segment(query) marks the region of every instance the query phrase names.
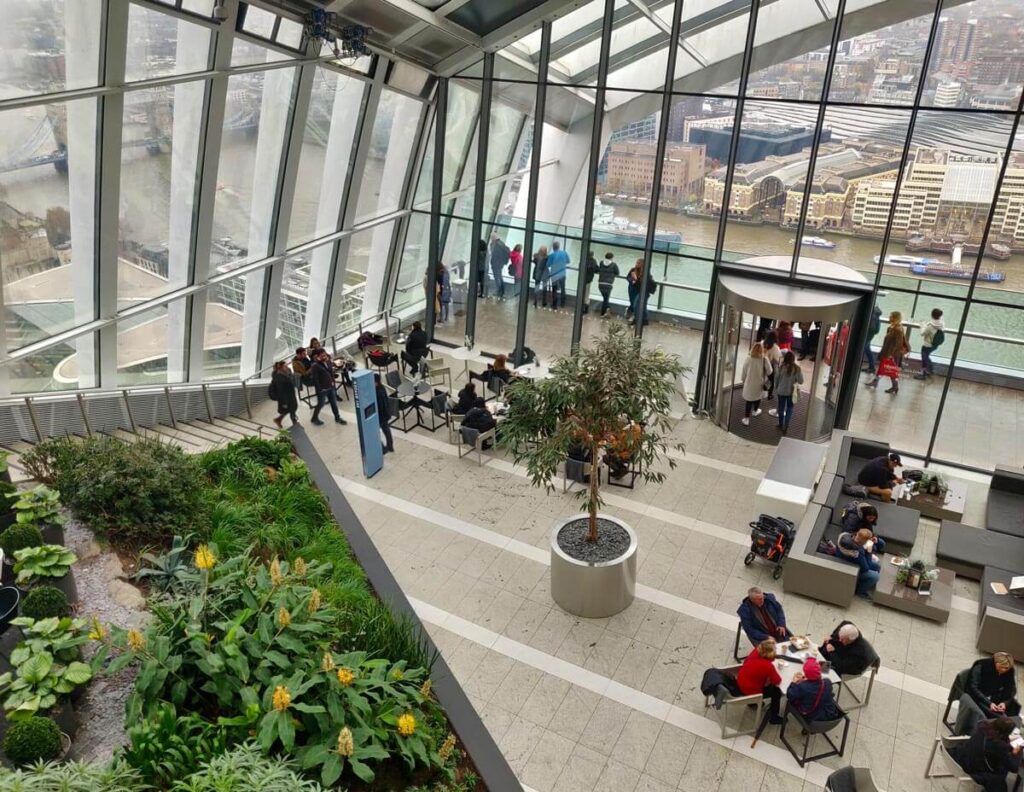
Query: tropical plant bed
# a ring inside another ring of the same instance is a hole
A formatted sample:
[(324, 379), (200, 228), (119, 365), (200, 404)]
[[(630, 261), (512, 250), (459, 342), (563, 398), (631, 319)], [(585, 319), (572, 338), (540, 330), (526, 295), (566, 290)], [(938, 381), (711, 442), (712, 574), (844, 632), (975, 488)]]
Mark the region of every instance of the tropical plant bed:
[[(299, 789), (476, 791), (484, 789), (433, 694), (427, 646), (411, 623), (395, 616), (375, 595), (302, 462), (294, 457), (287, 435), (271, 441), (250, 438), (194, 458), (154, 440), (126, 444), (111, 438), (51, 440), (22, 457), (31, 473), (57, 490), (73, 514), (115, 550), (139, 559), (138, 584), (147, 592), (150, 621), (130, 628), (95, 618), (90, 627), (99, 684), (137, 669), (122, 713), (128, 740), (112, 760), (80, 768), (82, 774), (124, 771), (154, 789), (203, 788), (192, 781), (221, 758), (247, 750), (307, 780)], [(18, 778), (0, 773), (0, 792)], [(52, 568), (63, 559), (43, 558)]]

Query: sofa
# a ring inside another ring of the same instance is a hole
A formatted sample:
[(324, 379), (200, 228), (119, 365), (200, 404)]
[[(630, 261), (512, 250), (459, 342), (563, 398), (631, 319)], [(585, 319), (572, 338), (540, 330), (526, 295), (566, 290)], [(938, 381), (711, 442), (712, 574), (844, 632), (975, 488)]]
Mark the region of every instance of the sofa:
[(842, 446), (838, 461), (837, 474), (843, 477), (849, 483), (856, 484), (860, 471), (868, 462), (880, 456), (887, 456), (890, 452), (890, 444), (846, 434), (842, 441)]
[(986, 508), (986, 526), (988, 530), (1017, 537), (1024, 538), (1024, 470), (997, 465), (991, 480)]
[(986, 566), (983, 573), (978, 614), (978, 628), (976, 646), (979, 650), (986, 652), (1007, 651), (1015, 657), (1024, 657), (1024, 598), (1008, 594), (1000, 595), (991, 590), (991, 583), (998, 582), (1009, 587), (1010, 581), (1019, 573), (991, 566)]
[(783, 580), (783, 590), (799, 594), (842, 607), (849, 606), (854, 596), (858, 569), (855, 565), (818, 552), (817, 548), (823, 537), (835, 540), (838, 536), (839, 528), (831, 522), (831, 510), (820, 504), (812, 502), (797, 527), (794, 543), (785, 562)]
[[(872, 501), (872, 505), (878, 510), (879, 517), (875, 533), (885, 539), (887, 552), (905, 555), (910, 554), (917, 537), (920, 519), (920, 512), (912, 508), (879, 501)], [(841, 476), (825, 473), (812, 500), (830, 510), (830, 522), (838, 526), (841, 522), (843, 510), (848, 503), (857, 499), (843, 493), (842, 489), (845, 481)]]
[(937, 562), (940, 566), (953, 570), (957, 575), (974, 580), (982, 580), (985, 566), (1024, 570), (1024, 539), (997, 531), (983, 530), (944, 519), (941, 523), (936, 552)]

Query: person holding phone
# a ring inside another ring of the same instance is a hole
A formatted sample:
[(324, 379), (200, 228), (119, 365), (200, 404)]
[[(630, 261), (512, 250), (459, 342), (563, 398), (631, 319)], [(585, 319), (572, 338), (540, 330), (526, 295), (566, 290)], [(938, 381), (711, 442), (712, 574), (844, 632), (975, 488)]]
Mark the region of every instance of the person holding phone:
[(996, 652), (992, 657), (979, 660), (972, 665), (966, 688), (967, 692), (987, 717), (997, 717), (1003, 715), (1015, 716), (1020, 713), (1021, 705), (1016, 699), (1016, 685), (1014, 671), (1014, 658), (1007, 652)]

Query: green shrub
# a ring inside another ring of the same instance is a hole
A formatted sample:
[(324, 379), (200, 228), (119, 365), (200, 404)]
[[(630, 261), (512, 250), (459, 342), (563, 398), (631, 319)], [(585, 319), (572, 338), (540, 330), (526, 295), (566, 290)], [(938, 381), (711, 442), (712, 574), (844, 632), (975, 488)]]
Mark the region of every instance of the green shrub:
[(171, 792), (269, 792), (322, 792), (323, 788), (314, 781), (302, 779), (295, 770), (293, 764), (280, 759), (263, 756), (258, 747), (252, 744), (244, 744), (227, 753), (214, 757), (198, 772), (183, 780), (179, 781), (171, 788)]
[(60, 618), (68, 615), (68, 602), (64, 592), (51, 586), (42, 585), (32, 589), (22, 602), (19, 611), (21, 617), (37, 620), (55, 617)]
[(49, 761), (55, 759), (61, 751), (61, 733), (55, 722), (48, 718), (34, 716), (12, 723), (4, 736), (3, 747), (5, 755), (17, 766), (22, 766), (40, 761)]
[(50, 578), (61, 578), (68, 574), (72, 565), (77, 561), (76, 555), (70, 550), (61, 545), (40, 544), (17, 551), (14, 555), (15, 562), (14, 570), (17, 575), (16, 581), (20, 585)]
[(236, 476), (239, 469), (249, 463), (261, 471), (261, 475), (265, 477), (265, 467), (280, 469), (290, 457), (292, 451), (290, 439), (283, 433), (271, 440), (267, 440), (252, 436), (246, 437), (223, 448), (207, 452), (202, 455), (202, 467), (215, 482), (226, 476)]
[(227, 736), (224, 729), (205, 721), (195, 713), (179, 716), (173, 705), (165, 704), (159, 708), (155, 715), (128, 729), (129, 744), (122, 749), (122, 755), (127, 764), (137, 770), (143, 782), (161, 789), (168, 788), (174, 781), (199, 769), (201, 763), (227, 750)]
[(43, 484), (35, 488), (10, 495), (9, 498), (17, 515), (17, 523), (32, 525), (61, 524), (65, 521), (60, 513), (61, 502), (58, 493)]
[(40, 480), (57, 488), (64, 503), (93, 530), (106, 536), (118, 547), (168, 546), (174, 535), (205, 531), (206, 521), (203, 506), (204, 474), (197, 461), (179, 448), (150, 437), (129, 444), (113, 437), (94, 437), (86, 439), (67, 438), (40, 443), (25, 456), (25, 466)]
[(137, 773), (122, 762), (115, 762), (111, 764), (98, 763), (71, 762), (63, 764), (42, 764), (23, 770), (7, 771), (0, 767), (0, 792), (139, 792), (143, 787)]
[(20, 550), (31, 547), (43, 546), (44, 542), (41, 532), (36, 526), (22, 523), (16, 523), (0, 533), (0, 547), (3, 551), (6, 558), (13, 562), (15, 553)]

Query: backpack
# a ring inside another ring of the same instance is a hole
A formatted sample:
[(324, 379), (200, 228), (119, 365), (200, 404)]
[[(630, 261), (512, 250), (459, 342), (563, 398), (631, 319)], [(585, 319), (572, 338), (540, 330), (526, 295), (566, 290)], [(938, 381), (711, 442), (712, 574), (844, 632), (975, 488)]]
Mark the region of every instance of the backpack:
[(267, 393), (269, 398), (274, 401), (277, 401), (278, 399), (276, 383), (272, 381), (269, 385)]
[(939, 348), (944, 342), (945, 338), (945, 334), (943, 328), (937, 328), (932, 338), (931, 349), (933, 350)]
[(655, 294), (657, 290), (659, 284), (652, 278), (650, 278), (647, 287), (648, 295), (651, 296)]
[(842, 492), (847, 495), (863, 500), (868, 498), (868, 493), (866, 487), (858, 484), (844, 484), (842, 487)]

